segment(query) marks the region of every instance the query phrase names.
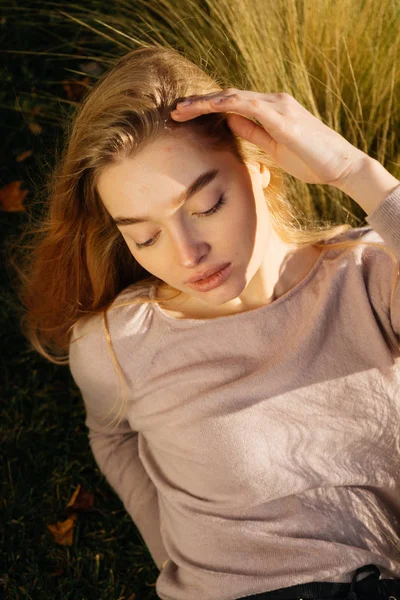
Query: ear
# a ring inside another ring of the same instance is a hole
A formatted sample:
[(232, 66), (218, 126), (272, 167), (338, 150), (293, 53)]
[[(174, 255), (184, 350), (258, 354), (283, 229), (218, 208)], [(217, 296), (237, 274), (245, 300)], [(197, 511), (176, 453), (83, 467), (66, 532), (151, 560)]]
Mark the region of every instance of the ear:
[(255, 174), (260, 176), (261, 180), (262, 188), (267, 188), (270, 182), (270, 172), (268, 168), (263, 164), (258, 162), (249, 162), (247, 163), (246, 163), (248, 168)]
[(270, 182), (271, 175), (269, 170), (264, 164), (258, 163), (260, 166), (260, 173), (262, 180), (262, 186), (264, 189), (267, 188)]

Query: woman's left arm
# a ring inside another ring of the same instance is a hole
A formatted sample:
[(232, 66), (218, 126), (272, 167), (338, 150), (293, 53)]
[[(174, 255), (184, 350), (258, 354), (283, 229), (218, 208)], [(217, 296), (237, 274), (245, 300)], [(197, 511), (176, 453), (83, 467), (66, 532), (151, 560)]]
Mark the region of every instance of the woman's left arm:
[[(271, 156), (278, 166), (291, 175), (307, 183), (332, 185), (343, 191), (358, 203), (368, 215), (375, 211), (386, 196), (398, 186), (400, 182), (384, 168), (382, 164), (354, 146), (343, 137), (305, 109), (297, 100), (287, 93), (263, 93), (230, 88), (201, 96), (191, 96), (185, 102), (179, 101), (170, 115), (174, 120), (185, 121), (212, 112), (226, 112), (229, 126), (233, 132), (261, 148)], [(250, 119), (257, 119), (258, 124)]]
[(367, 214), (368, 216), (375, 212), (381, 205), (384, 199), (388, 196), (400, 185), (400, 181), (387, 171), (383, 165), (371, 157), (365, 154), (355, 170), (351, 172), (346, 181), (335, 186), (356, 201)]

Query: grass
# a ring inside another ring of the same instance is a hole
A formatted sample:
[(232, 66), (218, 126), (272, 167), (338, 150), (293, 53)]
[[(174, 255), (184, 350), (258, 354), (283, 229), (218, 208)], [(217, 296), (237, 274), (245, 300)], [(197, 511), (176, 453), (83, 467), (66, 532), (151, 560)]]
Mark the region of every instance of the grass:
[[(398, 67), (400, 6), (391, 0), (345, 0), (309, 2), (300, 0), (181, 0), (118, 0), (112, 3), (101, 0), (88, 0), (83, 4), (26, 0), (0, 5), (0, 34), (3, 62), (0, 89), (0, 186), (19, 179), (29, 188), (25, 212), (0, 212), (0, 226), (2, 237), (0, 272), (1, 363), (0, 369), (2, 385), (0, 429), (0, 599), (150, 600), (156, 598), (155, 585), (158, 571), (132, 520), (97, 468), (89, 447), (82, 400), (66, 366), (58, 367), (30, 350), (19, 328), (20, 311), (6, 263), (8, 246), (20, 233), (45, 178), (53, 165), (54, 151), (63, 141), (62, 125), (79, 101), (79, 93), (69, 97), (64, 86), (65, 79), (84, 80), (88, 75), (90, 84), (120, 55), (140, 44), (156, 43), (178, 48), (211, 72), (217, 73), (221, 84), (260, 91), (286, 91), (353, 144), (384, 164), (396, 177), (400, 177), (399, 133), (400, 129), (400, 71)], [(364, 212), (348, 198), (330, 186), (309, 186), (288, 176), (288, 194), (306, 214), (359, 226), (363, 224)], [(95, 495), (94, 510), (79, 515), (72, 547), (56, 545), (47, 526), (65, 518), (65, 508), (78, 484)], [(17, 155), (31, 148), (32, 156), (21, 163), (16, 160)]]
[[(1, 361), (0, 458), (1, 485), (0, 498), (0, 598), (7, 600), (22, 599), (115, 600), (156, 599), (155, 586), (158, 570), (132, 521), (120, 501), (98, 470), (88, 444), (83, 407), (80, 396), (67, 367), (57, 367), (31, 351), (18, 330), (18, 312), (2, 260), (0, 302), (2, 330)], [(65, 519), (65, 508), (78, 484), (94, 495), (94, 511), (79, 514), (72, 547), (56, 545), (48, 529), (48, 525)], [(2, 233), (14, 235), (19, 215), (13, 214), (2, 218)]]
[[(3, 58), (3, 76), (0, 91), (0, 188), (13, 180), (21, 180), (29, 191), (25, 204), (27, 212), (0, 212), (1, 250), (0, 263), (1, 379), (0, 432), (0, 599), (81, 600), (151, 600), (156, 598), (155, 585), (158, 571), (137, 529), (118, 498), (97, 468), (88, 443), (83, 403), (68, 368), (52, 364), (30, 349), (19, 328), (20, 309), (14, 292), (12, 276), (7, 267), (7, 253), (10, 245), (20, 235), (46, 176), (54, 164), (54, 149), (63, 142), (62, 124), (77, 103), (68, 99), (62, 84), (62, 80), (81, 77), (70, 72), (79, 70), (80, 56), (76, 51), (83, 35), (82, 29), (67, 20), (56, 30), (51, 28), (51, 15), (41, 22), (33, 20), (34, 4), (25, 2), (23, 7), (0, 7), (1, 46), (10, 50)], [(78, 516), (73, 545), (69, 547), (57, 545), (47, 527), (66, 518), (66, 504), (79, 484), (94, 495), (94, 510)], [(64, 55), (63, 35), (67, 37), (72, 48), (70, 57)], [(21, 163), (15, 158), (29, 148), (33, 154)], [(41, 131), (35, 134), (28, 126), (33, 122), (40, 123)], [(50, 55), (58, 43), (61, 58)]]

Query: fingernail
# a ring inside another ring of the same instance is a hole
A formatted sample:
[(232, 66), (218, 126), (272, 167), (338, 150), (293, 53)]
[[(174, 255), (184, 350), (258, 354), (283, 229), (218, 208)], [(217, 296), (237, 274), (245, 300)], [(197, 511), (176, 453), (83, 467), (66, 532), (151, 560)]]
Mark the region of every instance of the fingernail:
[(184, 101), (180, 102), (176, 105), (182, 106), (185, 106), (190, 104), (194, 101), (192, 100), (186, 100)]

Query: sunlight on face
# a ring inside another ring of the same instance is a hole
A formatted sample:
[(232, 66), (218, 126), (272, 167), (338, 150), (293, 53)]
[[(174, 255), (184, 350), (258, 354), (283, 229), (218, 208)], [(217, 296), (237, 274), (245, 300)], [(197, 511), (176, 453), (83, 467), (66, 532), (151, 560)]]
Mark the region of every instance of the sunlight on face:
[[(212, 305), (219, 305), (235, 298), (241, 293), (259, 268), (264, 257), (270, 228), (263, 188), (269, 180), (269, 172), (261, 173), (259, 163), (243, 165), (229, 152), (214, 152), (202, 150), (195, 143), (174, 137), (161, 139), (149, 145), (133, 159), (127, 159), (106, 167), (98, 179), (98, 191), (104, 204), (114, 220), (120, 217), (134, 219), (147, 218), (146, 221), (117, 224), (133, 256), (147, 271), (172, 287)], [(196, 291), (187, 285), (187, 280), (207, 269), (225, 263), (232, 263), (231, 275), (224, 284), (207, 292)], [(208, 176), (185, 202), (181, 196), (198, 177), (209, 172)]]

